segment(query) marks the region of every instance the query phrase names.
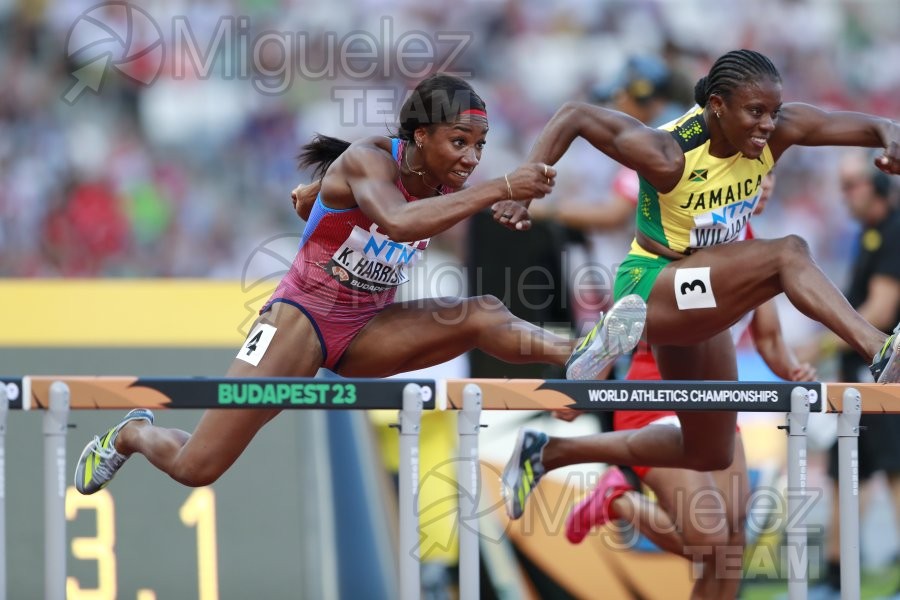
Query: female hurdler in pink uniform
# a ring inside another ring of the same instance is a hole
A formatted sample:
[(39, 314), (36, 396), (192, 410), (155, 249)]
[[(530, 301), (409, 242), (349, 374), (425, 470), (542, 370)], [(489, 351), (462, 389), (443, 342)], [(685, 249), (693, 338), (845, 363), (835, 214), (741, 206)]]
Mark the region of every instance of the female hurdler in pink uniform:
[[(397, 138), (371, 137), (350, 143), (320, 135), (302, 150), (301, 164), (315, 167), (322, 178), (313, 185), (295, 190), (294, 201), (300, 212), (310, 211), (300, 248), (291, 268), (267, 304), (226, 375), (234, 377), (311, 377), (322, 365), (349, 377), (381, 377), (435, 365), (475, 348), (509, 362), (542, 362), (563, 366), (574, 344), (517, 318), (495, 297), (427, 299), (394, 303), (396, 288), (407, 281), (409, 268), (426, 247), (430, 238), (476, 212), (492, 206), (498, 223), (522, 231), (530, 226), (524, 206), (516, 201), (542, 197), (552, 191), (555, 170), (544, 164), (525, 164), (507, 175), (463, 188), (480, 159), (489, 125), (484, 102), (463, 79), (437, 74), (421, 82), (401, 109)], [(193, 433), (154, 426), (151, 411), (137, 408), (110, 430), (88, 443), (76, 467), (76, 488), (87, 495), (103, 488), (132, 453), (142, 453), (153, 465), (187, 486), (203, 486), (214, 482), (238, 458), (254, 436), (279, 410), (244, 409), (208, 410)]]

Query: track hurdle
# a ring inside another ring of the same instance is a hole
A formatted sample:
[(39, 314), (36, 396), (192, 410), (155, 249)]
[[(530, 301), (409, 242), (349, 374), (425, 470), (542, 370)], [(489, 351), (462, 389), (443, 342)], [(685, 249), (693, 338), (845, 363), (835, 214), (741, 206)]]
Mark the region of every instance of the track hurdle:
[(5, 446), (6, 431), (9, 411), (22, 408), (21, 387), (23, 381), (19, 378), (12, 378), (4, 377), (0, 383), (0, 600), (6, 600), (7, 596), (6, 529)]
[[(395, 409), (399, 410), (400, 458), (399, 582), (401, 599), (412, 600), (419, 597), (420, 579), (418, 556), (408, 550), (418, 544), (418, 438), (421, 413), (434, 408), (435, 384), (431, 380), (273, 378), (261, 379), (211, 378), (63, 377), (25, 377), (21, 379), (21, 399), (14, 403), (0, 402), (4, 408), (0, 415), (0, 464), (2, 468), (3, 423), (6, 407), (25, 410), (44, 410), (45, 557), (45, 598), (49, 600), (65, 599), (66, 557), (65, 491), (71, 474), (66, 455), (65, 442), (69, 410), (150, 408), (154, 410), (169, 409), (222, 409), (255, 407), (293, 409)], [(0, 600), (5, 600), (5, 573), (1, 573)], [(5, 535), (0, 535), (0, 556), (6, 557)], [(5, 488), (5, 478), (0, 467), (0, 492)]]
[(0, 386), (0, 600), (6, 600), (7, 595), (6, 548), (6, 521), (5, 517), (6, 511), (5, 476), (5, 446), (6, 428), (10, 403), (5, 384)]
[[(821, 411), (822, 385), (818, 383), (708, 382), (654, 382), (535, 380), (472, 379), (447, 381), (447, 408), (459, 410), (459, 429), (462, 466), (459, 475), (459, 498), (460, 514), (474, 514), (471, 498), (479, 498), (478, 434), (481, 410), (553, 410), (567, 408), (586, 411), (599, 410), (720, 410), (746, 412), (786, 412), (786, 429), (788, 436), (788, 515), (800, 515), (796, 526), (788, 529), (786, 543), (788, 551), (788, 596), (790, 600), (802, 600), (807, 597), (808, 583), (807, 537), (802, 516), (806, 487), (807, 444), (806, 431), (810, 411)], [(479, 533), (476, 522), (460, 528), (460, 599), (471, 600), (479, 599)]]
[(841, 594), (845, 600), (859, 600), (861, 592), (860, 553), (860, 524), (858, 450), (860, 416), (865, 413), (879, 414), (900, 413), (900, 386), (869, 383), (853, 384), (837, 383), (827, 385), (826, 412), (838, 413), (838, 471), (840, 538)]

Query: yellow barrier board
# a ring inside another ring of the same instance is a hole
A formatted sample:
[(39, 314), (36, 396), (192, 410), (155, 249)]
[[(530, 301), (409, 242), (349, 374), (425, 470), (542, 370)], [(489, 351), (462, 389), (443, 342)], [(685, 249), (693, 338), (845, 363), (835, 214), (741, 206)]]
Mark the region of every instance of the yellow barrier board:
[(0, 311), (0, 346), (9, 347), (231, 347), (238, 348), (261, 307), (275, 286), (258, 285), (245, 291), (239, 281), (215, 281), (180, 279), (34, 279), (0, 281), (0, 294), (5, 310)]

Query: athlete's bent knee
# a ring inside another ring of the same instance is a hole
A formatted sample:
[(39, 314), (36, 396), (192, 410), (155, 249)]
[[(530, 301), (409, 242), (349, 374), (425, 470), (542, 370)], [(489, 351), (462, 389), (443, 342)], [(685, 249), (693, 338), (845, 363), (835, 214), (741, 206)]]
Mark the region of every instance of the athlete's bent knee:
[(508, 311), (506, 305), (496, 296), (488, 294), (478, 296), (469, 298), (468, 303), (475, 306), (479, 309), (482, 309), (490, 311)]
[(508, 309), (498, 297), (491, 295), (482, 295), (476, 297), (468, 298), (464, 307), (466, 322), (467, 325), (473, 328), (474, 332), (479, 332), (495, 324), (505, 322), (511, 318), (511, 314)]
[(172, 479), (183, 485), (190, 487), (204, 487), (212, 484), (222, 475), (221, 471), (194, 465), (177, 465), (169, 474)]
[(731, 466), (734, 458), (734, 453), (733, 448), (726, 450), (713, 451), (690, 457), (688, 468), (697, 471), (705, 472), (725, 470)]
[(810, 257), (811, 253), (809, 245), (805, 239), (795, 234), (791, 234), (781, 239), (780, 243), (782, 247), (778, 253), (783, 257), (789, 259), (800, 257), (806, 259)]
[[(694, 523), (684, 528), (683, 537), (687, 554), (689, 555), (703, 549), (713, 555), (716, 553), (711, 549), (728, 545), (730, 537), (724, 513), (724, 506), (721, 511), (721, 520), (715, 523)], [(715, 512), (705, 507), (704, 512), (709, 518), (717, 519)], [(692, 519), (699, 518), (693, 513), (688, 513), (688, 518)]]

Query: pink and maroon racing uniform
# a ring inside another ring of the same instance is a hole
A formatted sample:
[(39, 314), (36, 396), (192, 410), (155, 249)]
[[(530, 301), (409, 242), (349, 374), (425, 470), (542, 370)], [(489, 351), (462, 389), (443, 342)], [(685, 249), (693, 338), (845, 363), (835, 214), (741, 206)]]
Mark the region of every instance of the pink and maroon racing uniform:
[[(406, 243), (395, 242), (379, 230), (378, 226), (357, 207), (345, 209), (327, 208), (318, 196), (312, 209), (292, 266), (260, 313), (266, 313), (276, 301), (290, 304), (303, 312), (316, 330), (323, 352), (323, 366), (333, 370), (356, 335), (378, 313), (393, 302), (397, 287), (408, 281), (410, 268), (428, 245), (429, 240)], [(402, 140), (392, 139), (392, 155), (399, 165), (406, 143)], [(418, 200), (407, 193), (398, 176), (396, 184), (408, 202)]]

